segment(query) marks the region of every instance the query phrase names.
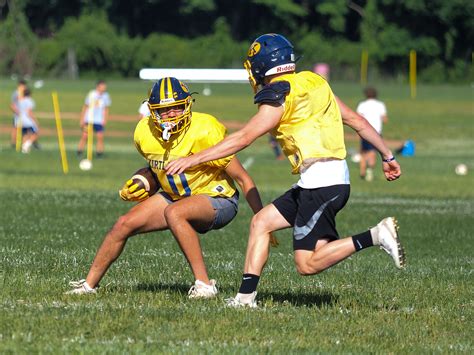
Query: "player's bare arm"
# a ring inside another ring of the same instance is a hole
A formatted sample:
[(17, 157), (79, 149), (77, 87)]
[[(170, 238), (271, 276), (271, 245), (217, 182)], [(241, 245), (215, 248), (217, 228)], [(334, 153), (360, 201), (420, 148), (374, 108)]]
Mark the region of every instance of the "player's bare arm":
[(83, 127), (85, 123), (85, 113), (88, 107), (88, 105), (83, 105), (82, 110), (80, 116), (80, 127)]
[(12, 104), (11, 102), (10, 107), (13, 113), (18, 114), (19, 112), (17, 105), (13, 103)]
[(183, 173), (188, 168), (206, 162), (222, 158), (234, 154), (248, 146), (259, 137), (268, 132), (277, 125), (283, 113), (283, 107), (264, 104), (259, 107), (257, 114), (253, 116), (243, 128), (231, 134), (216, 145), (191, 156), (171, 161), (165, 168), (167, 174), (171, 175)]
[(105, 126), (108, 120), (109, 113), (109, 109), (110, 108), (106, 107), (104, 109), (103, 121), (103, 125)]
[(38, 129), (39, 127), (39, 123), (37, 119), (32, 110), (33, 109), (28, 109), (28, 114), (30, 118), (31, 116), (31, 118), (35, 124)]
[(349, 126), (357, 132), (359, 136), (368, 141), (378, 150), (382, 157), (383, 162), (382, 166), (386, 179), (390, 181), (398, 179), (401, 174), (401, 170), (400, 166), (393, 156), (392, 152), (388, 148), (382, 138), (368, 122), (365, 118), (358, 114), (347, 106), (342, 100), (336, 97), (336, 100), (340, 109), (342, 119), (344, 124)]
[(226, 169), (227, 174), (235, 181), (238, 183), (241, 189), (244, 194), (247, 201), (253, 212), (256, 213), (262, 209), (263, 207), (259, 193), (253, 180), (247, 172), (243, 167), (238, 159), (234, 157), (229, 164)]

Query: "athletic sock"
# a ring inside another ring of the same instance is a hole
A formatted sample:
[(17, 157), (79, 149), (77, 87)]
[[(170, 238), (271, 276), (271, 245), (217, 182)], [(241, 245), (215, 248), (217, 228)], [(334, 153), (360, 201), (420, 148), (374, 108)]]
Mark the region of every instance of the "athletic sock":
[(353, 236), (352, 239), (353, 243), (357, 252), (368, 247), (370, 247), (374, 245), (372, 237), (371, 232), (372, 231), (368, 230), (364, 232)]
[(242, 281), (239, 291), (239, 293), (244, 294), (251, 294), (252, 292), (256, 291), (257, 286), (260, 277), (256, 275), (252, 274), (243, 274)]

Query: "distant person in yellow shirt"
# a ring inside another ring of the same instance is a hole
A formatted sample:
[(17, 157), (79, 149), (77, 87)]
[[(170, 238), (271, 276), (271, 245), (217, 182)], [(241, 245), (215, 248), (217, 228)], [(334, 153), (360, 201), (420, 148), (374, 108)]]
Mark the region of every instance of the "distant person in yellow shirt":
[(119, 193), (123, 200), (141, 201), (127, 213), (119, 218), (100, 246), (86, 279), (71, 283), (74, 288), (68, 294), (77, 294), (95, 293), (99, 283), (109, 267), (120, 255), (129, 237), (139, 234), (155, 231), (170, 230), (179, 244), (191, 268), (195, 278), (194, 284), (189, 291), (189, 298), (209, 298), (217, 295), (216, 280), (209, 279), (201, 249), (198, 234), (221, 228), (230, 223), (237, 214), (239, 194), (234, 185), (234, 180), (238, 183), (252, 210), (256, 213), (262, 208), (261, 199), (253, 181), (235, 156), (231, 156), (211, 161), (182, 173), (168, 176), (163, 169), (170, 160), (188, 156), (213, 146), (225, 138), (226, 128), (214, 117), (205, 113), (192, 112), (193, 99), (186, 85), (174, 77), (166, 77), (155, 83), (148, 99), (149, 115), (140, 120), (135, 130), (134, 137), (136, 148), (147, 161), (161, 187), (161, 191), (147, 198), (147, 194), (144, 190), (134, 191), (133, 185), (126, 183)]
[(350, 126), (363, 138), (372, 144), (382, 155), (382, 167), (387, 180), (397, 180), (401, 174), (400, 167), (380, 136), (364, 118), (350, 109), (334, 95), (326, 79), (309, 71), (296, 73), (295, 56), (292, 44), (283, 36), (276, 34), (265, 34), (255, 40), (248, 51), (244, 65), (249, 74), (249, 80), (256, 94), (254, 100), (259, 110), (242, 129), (233, 133), (216, 145), (193, 155), (175, 160), (167, 165), (166, 170), (172, 176), (189, 171), (200, 164), (234, 154), (248, 146), (259, 137), (268, 132), (275, 136), (291, 165), (292, 173), (301, 175), (297, 184), (264, 208), (253, 217), (250, 227), (250, 233), (241, 286), (236, 296), (228, 300), (228, 305), (235, 307), (245, 306), (256, 307), (256, 288), (264, 266), (268, 258), (271, 232), (293, 227), (294, 258), (297, 271), (302, 275), (313, 275), (321, 272), (363, 249), (377, 245), (390, 254), (398, 268), (403, 267), (405, 262), (403, 249), (398, 238), (396, 222), (393, 217), (384, 218), (376, 227), (340, 240), (336, 227), (335, 215), (346, 205), (350, 192), (349, 171), (345, 160), (346, 154), (344, 139), (343, 124)]

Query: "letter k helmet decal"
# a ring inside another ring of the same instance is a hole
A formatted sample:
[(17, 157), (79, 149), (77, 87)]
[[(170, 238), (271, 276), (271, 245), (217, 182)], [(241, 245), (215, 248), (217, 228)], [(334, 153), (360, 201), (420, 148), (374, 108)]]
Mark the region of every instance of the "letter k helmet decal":
[(296, 240), (300, 240), (306, 237), (313, 229), (317, 223), (324, 210), (330, 202), (336, 200), (339, 196), (340, 195), (336, 195), (335, 197), (326, 202), (322, 204), (305, 225), (301, 226), (296, 225), (296, 222), (295, 225), (293, 235)]

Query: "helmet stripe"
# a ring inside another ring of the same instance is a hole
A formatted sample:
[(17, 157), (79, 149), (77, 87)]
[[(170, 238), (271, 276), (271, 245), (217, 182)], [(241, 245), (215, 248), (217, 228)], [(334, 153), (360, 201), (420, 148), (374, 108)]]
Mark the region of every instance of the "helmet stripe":
[(166, 80), (162, 79), (160, 85), (160, 95), (158, 101), (160, 101), (162, 97), (163, 99), (165, 96), (165, 90), (164, 92), (165, 85), (165, 81)]
[(173, 89), (171, 79), (169, 76), (167, 79), (167, 91), (166, 98), (173, 98)]

